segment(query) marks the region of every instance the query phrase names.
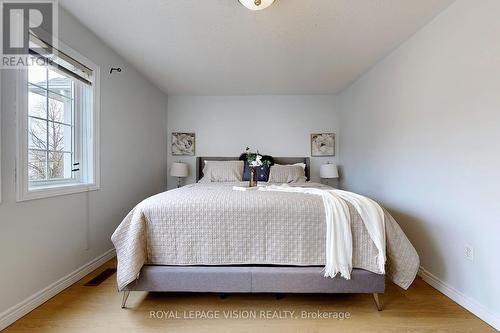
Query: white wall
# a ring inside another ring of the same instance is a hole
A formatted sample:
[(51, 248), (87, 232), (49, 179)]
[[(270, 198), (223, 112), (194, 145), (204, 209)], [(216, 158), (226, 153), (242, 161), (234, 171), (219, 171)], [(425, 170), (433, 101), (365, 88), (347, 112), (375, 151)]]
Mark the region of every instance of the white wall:
[[(259, 149), (260, 153), (283, 157), (310, 157), (310, 134), (317, 132), (332, 132), (337, 133), (339, 128), (335, 106), (335, 98), (331, 96), (173, 96), (168, 99), (168, 109), (169, 161), (184, 161), (189, 163), (190, 175), (186, 182), (191, 183), (195, 181), (195, 157), (185, 157), (171, 156), (170, 148), (171, 140), (170, 136), (171, 132), (196, 132), (196, 156), (239, 156), (245, 149), (247, 145), (254, 149)], [(323, 157), (319, 158), (311, 158), (312, 180), (319, 181), (319, 166), (327, 161), (336, 162), (337, 157)], [(176, 178), (168, 177), (168, 188), (176, 187)]]
[[(344, 177), (343, 184), (347, 189), (370, 195), (390, 208), (420, 254), (422, 266), (432, 274), (482, 309), (500, 326), (500, 124), (500, 0), (459, 0), (390, 55), (339, 96), (341, 131), (341, 159)], [(474, 263), (464, 259), (464, 244), (474, 246)]]
[[(166, 113), (167, 99), (165, 95), (142, 77), (128, 64), (65, 11), (60, 9), (60, 39), (101, 67), (101, 187), (100, 191), (15, 203), (15, 149), (16, 139), (14, 87), (15, 74), (11, 69), (2, 72), (2, 170), (3, 201), (0, 205), (0, 313), (15, 305), (112, 248), (110, 236), (127, 212), (138, 202), (149, 195), (163, 190), (166, 185)], [(120, 66), (123, 70), (120, 74), (109, 75), (109, 66)]]

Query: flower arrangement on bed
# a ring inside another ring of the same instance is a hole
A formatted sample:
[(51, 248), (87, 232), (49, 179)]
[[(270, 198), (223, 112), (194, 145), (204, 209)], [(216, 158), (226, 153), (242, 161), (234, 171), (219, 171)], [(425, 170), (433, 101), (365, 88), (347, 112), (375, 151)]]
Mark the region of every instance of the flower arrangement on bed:
[(249, 187), (253, 187), (257, 186), (257, 181), (262, 181), (267, 182), (269, 175), (270, 166), (274, 164), (273, 157), (266, 155), (261, 155), (257, 149), (256, 152), (252, 152), (248, 145), (245, 150), (245, 153), (241, 154), (239, 159), (245, 161), (243, 180), (249, 181)]

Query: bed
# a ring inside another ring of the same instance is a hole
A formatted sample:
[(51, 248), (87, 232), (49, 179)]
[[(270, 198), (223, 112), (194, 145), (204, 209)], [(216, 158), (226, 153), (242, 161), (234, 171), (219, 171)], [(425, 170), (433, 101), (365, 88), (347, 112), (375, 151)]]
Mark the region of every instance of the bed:
[[(384, 273), (376, 265), (376, 249), (355, 209), (349, 206), (353, 244), (353, 267), (350, 280), (339, 277), (329, 278), (322, 275), (325, 259), (325, 217), (321, 199), (314, 195), (305, 194), (252, 191), (234, 191), (233, 186), (245, 183), (211, 183), (203, 184), (198, 182), (147, 198), (132, 209), (113, 234), (112, 239), (117, 251), (118, 265), (117, 281), (119, 290), (123, 292), (122, 307), (126, 306), (129, 291), (176, 292), (254, 293), (369, 293), (373, 295), (377, 309), (381, 310), (378, 294), (384, 292), (387, 277), (402, 288), (408, 288), (416, 276), (419, 264), (417, 253), (394, 219), (385, 211), (385, 224), (387, 260)], [(203, 178), (203, 168), (205, 161), (218, 161), (237, 160), (237, 157), (197, 157), (196, 180)], [(305, 176), (310, 179), (310, 158), (289, 158), (273, 158), (276, 164), (305, 163)], [(324, 185), (308, 182), (296, 186), (324, 188)]]

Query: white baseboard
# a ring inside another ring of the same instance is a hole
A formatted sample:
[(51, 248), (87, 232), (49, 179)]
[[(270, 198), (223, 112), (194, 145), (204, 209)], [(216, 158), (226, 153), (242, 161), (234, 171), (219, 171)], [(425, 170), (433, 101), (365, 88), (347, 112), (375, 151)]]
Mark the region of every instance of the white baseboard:
[(13, 323), (45, 302), (87, 275), (117, 255), (114, 248), (101, 255), (69, 274), (40, 291), (10, 308), (0, 314), (0, 330), (2, 330)]
[(419, 270), (418, 274), (423, 280), (442, 293), (481, 319), (496, 329), (500, 331), (500, 314), (497, 314), (475, 300), (467, 296), (448, 284), (444, 282), (421, 266)]

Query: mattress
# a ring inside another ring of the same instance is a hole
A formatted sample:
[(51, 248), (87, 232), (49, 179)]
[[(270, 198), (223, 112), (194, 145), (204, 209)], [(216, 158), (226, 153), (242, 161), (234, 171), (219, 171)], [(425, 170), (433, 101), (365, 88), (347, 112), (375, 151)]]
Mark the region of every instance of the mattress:
[[(118, 264), (118, 285), (120, 290), (137, 277), (143, 264), (166, 265), (239, 265), (243, 264), (266, 265), (310, 266), (325, 265), (325, 218), (323, 202), (320, 196), (302, 193), (250, 191), (235, 191), (232, 186), (246, 183), (198, 183), (161, 193), (146, 199), (135, 207), (125, 218), (112, 236), (112, 240), (117, 250)], [(386, 275), (402, 288), (407, 288), (415, 277), (419, 264), (417, 253), (401, 229), (390, 215), (385, 212), (387, 258)], [(353, 207), (349, 205), (353, 246), (353, 267), (379, 273), (376, 260), (378, 252), (359, 215)], [(325, 187), (320, 184), (308, 183), (299, 186), (316, 187)]]

